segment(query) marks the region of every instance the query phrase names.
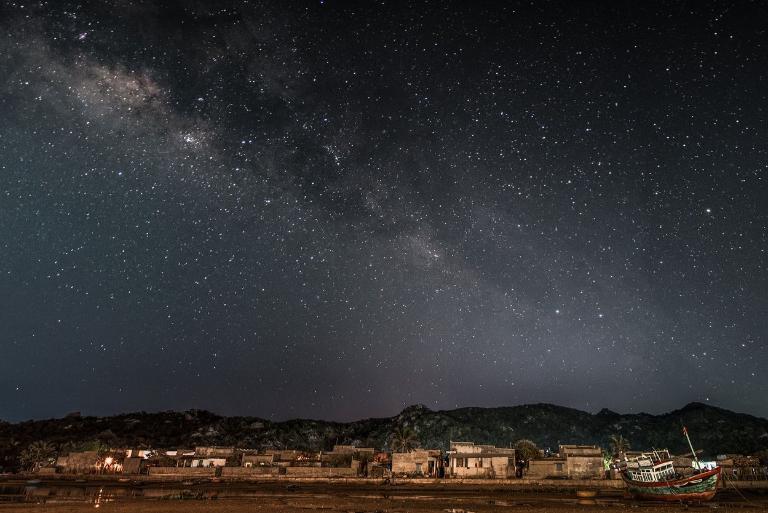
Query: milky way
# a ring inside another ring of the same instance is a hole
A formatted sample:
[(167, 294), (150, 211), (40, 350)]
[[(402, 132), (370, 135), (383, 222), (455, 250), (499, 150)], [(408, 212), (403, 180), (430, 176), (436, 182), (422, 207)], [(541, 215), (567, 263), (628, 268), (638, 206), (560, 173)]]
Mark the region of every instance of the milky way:
[(393, 414), (413, 402), (436, 408), (551, 402), (588, 410), (664, 412), (694, 400), (766, 416), (768, 387), (768, 120), (768, 9), (756, 3), (578, 5), (456, 2), (169, 2), (106, 0), (85, 2), (4, 3), (0, 19), (0, 419), (13, 420), (66, 414), (197, 408), (278, 419), (297, 417), (346, 419)]

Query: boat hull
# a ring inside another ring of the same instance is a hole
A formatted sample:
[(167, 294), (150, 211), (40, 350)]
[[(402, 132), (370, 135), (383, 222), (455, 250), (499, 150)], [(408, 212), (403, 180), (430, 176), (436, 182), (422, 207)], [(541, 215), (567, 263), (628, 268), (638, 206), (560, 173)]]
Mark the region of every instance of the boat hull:
[(643, 482), (631, 480), (626, 473), (622, 473), (622, 478), (627, 486), (628, 492), (637, 499), (649, 500), (698, 502), (707, 501), (713, 498), (717, 490), (721, 476), (721, 470), (719, 466), (714, 469), (682, 479), (665, 482)]

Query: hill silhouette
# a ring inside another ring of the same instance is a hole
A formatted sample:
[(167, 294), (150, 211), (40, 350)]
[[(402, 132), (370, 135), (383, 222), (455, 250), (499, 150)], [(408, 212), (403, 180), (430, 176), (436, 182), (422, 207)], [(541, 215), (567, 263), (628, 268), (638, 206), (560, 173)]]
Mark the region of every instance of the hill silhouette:
[(686, 425), (697, 449), (703, 449), (706, 456), (728, 453), (750, 454), (768, 448), (768, 420), (700, 403), (690, 403), (680, 409), (664, 414), (621, 414), (605, 409), (596, 414), (550, 404), (536, 404), (490, 408), (469, 407), (450, 410), (434, 411), (422, 405), (410, 406), (392, 418), (373, 418), (344, 423), (309, 419), (297, 419), (277, 422), (255, 417), (226, 417), (202, 410), (151, 413), (139, 412), (105, 417), (79, 416), (14, 423), (0, 422), (0, 448), (4, 448), (6, 467), (15, 453), (34, 441), (43, 440), (60, 449), (96, 442), (113, 447), (167, 448), (206, 445), (224, 445), (245, 448), (293, 448), (305, 450), (330, 450), (334, 444), (353, 444), (387, 450), (388, 437), (396, 426), (407, 425), (413, 429), (422, 447), (446, 449), (451, 440), (473, 441), (479, 443), (507, 446), (522, 438), (532, 439), (541, 447), (556, 449), (558, 444), (595, 444), (608, 448), (610, 435), (621, 434), (629, 441), (632, 449), (668, 448), (674, 453), (688, 452), (681, 426)]

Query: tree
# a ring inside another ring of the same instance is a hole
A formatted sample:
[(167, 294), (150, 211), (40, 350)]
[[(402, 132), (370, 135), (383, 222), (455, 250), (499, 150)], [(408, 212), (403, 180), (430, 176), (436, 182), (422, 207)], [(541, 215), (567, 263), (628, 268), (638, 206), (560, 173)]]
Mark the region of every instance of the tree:
[(536, 444), (532, 441), (528, 439), (522, 439), (515, 442), (514, 447), (515, 451), (521, 456), (516, 459), (521, 459), (527, 462), (540, 456), (540, 451)]
[(0, 438), (0, 472), (4, 472), (13, 471), (18, 469), (19, 459), (21, 449), (20, 442), (13, 437)]
[(343, 454), (336, 454), (329, 457), (328, 462), (328, 466), (335, 468), (348, 468), (351, 466), (353, 459), (353, 454), (349, 453)]
[(753, 457), (757, 458), (763, 465), (768, 465), (768, 449), (763, 449), (759, 451), (758, 451), (753, 454)]
[(100, 455), (102, 455), (109, 450), (109, 446), (97, 439), (93, 439), (89, 440), (69, 441), (59, 445), (59, 454), (65, 455), (72, 452), (95, 451)]
[(55, 448), (47, 442), (43, 441), (37, 441), (32, 443), (23, 450), (19, 457), (22, 468), (35, 472), (45, 466), (50, 465), (55, 462)]
[(356, 458), (359, 462), (358, 474), (363, 477), (367, 477), (369, 464), (373, 459), (373, 455), (368, 453), (361, 453), (356, 453)]
[(402, 453), (409, 452), (420, 445), (415, 432), (412, 428), (405, 426), (400, 426), (395, 428), (390, 437), (390, 447), (393, 451)]
[(620, 458), (622, 454), (623, 454), (630, 449), (630, 445), (628, 441), (621, 434), (617, 435), (615, 434), (610, 436), (610, 443), (611, 449), (613, 453), (614, 458)]

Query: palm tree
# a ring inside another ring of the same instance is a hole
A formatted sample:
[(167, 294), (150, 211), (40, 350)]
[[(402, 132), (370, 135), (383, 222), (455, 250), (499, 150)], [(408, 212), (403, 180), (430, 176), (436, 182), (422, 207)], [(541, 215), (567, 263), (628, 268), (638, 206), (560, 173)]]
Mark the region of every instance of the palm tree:
[(420, 445), (415, 432), (412, 428), (405, 426), (400, 426), (395, 428), (390, 437), (390, 448), (395, 452), (400, 452), (402, 453), (409, 452)]
[(617, 435), (615, 434), (610, 436), (610, 442), (611, 448), (613, 452), (613, 456), (617, 458), (623, 454), (630, 449), (630, 445), (628, 441), (621, 434)]
[(55, 449), (52, 445), (45, 441), (37, 441), (32, 443), (25, 449), (21, 452), (19, 457), (22, 467), (35, 472), (44, 466), (49, 465), (55, 461)]

